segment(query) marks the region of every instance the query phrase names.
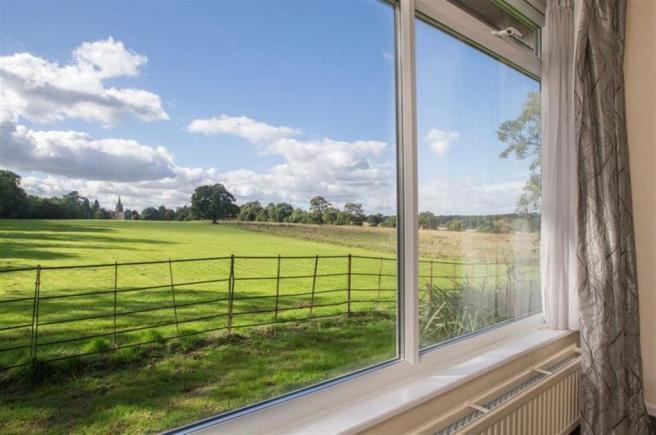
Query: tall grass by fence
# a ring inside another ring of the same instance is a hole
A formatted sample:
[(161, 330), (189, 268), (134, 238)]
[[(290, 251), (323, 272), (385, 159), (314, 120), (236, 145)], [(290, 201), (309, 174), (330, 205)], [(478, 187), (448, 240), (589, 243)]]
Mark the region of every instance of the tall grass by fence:
[[(201, 334), (223, 331), (233, 333), (238, 330), (291, 322), (297, 322), (341, 316), (348, 317), (364, 313), (395, 313), (397, 304), (397, 263), (395, 258), (349, 255), (335, 256), (240, 256), (67, 266), (40, 266), (0, 271), (0, 370), (23, 366), (33, 361), (52, 361), (83, 356)], [(517, 276), (522, 276), (526, 283), (521, 285), (530, 289), (527, 310), (531, 310), (535, 284), (534, 264), (468, 263), (422, 260), (420, 264), (420, 281), (428, 296), (435, 288), (458, 293), (461, 298), (465, 287), (485, 292), (494, 298), (494, 313), (504, 312), (506, 317), (516, 315)]]

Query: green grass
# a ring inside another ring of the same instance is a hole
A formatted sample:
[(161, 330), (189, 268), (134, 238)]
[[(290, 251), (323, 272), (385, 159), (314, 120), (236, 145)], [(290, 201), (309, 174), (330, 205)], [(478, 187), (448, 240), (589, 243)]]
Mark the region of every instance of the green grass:
[(80, 366), (76, 359), (69, 361), (70, 367), (55, 366), (39, 383), (15, 381), (0, 383), (0, 433), (151, 433), (173, 428), (209, 416), (250, 404), (391, 358), (395, 355), (394, 332), (389, 318), (364, 317), (351, 320), (337, 320), (259, 330), (232, 338), (222, 337), (198, 343), (185, 349), (160, 345), (141, 352), (141, 359), (129, 354), (123, 363), (119, 354), (110, 356), (95, 365)]
[[(395, 232), (389, 229), (279, 225), (210, 224), (206, 222), (70, 221), (22, 221), (0, 220), (0, 269), (41, 266), (37, 362), (90, 352), (99, 354), (44, 365), (38, 364), (2, 373), (0, 421), (9, 422), (0, 432), (134, 432), (162, 430), (257, 401), (390, 358), (395, 354), (395, 326), (396, 263), (378, 257), (394, 258)], [(496, 302), (493, 289), (501, 289), (511, 282), (506, 264), (494, 264), (489, 252), (518, 245), (530, 246), (530, 238), (519, 236), (520, 244), (504, 236), (430, 233), (422, 235), (425, 246), (433, 246), (437, 236), (450, 248), (448, 254), (430, 247), (423, 257), (437, 261), (420, 264), (421, 286), (463, 293), (454, 300), (454, 316), (461, 316), (460, 305), (467, 304), (468, 314), (476, 313), (473, 299), (492, 307)], [(0, 367), (31, 361), (33, 301), (36, 273), (32, 270), (0, 274), (0, 348), (22, 346), (26, 348), (0, 353)], [(462, 246), (477, 242), (484, 264), (442, 263), (438, 258), (459, 258)], [(233, 331), (247, 339), (226, 338), (231, 255), (235, 255), (234, 279)], [(351, 306), (355, 319), (344, 320), (348, 297), (348, 254), (353, 255), (351, 262)], [(433, 321), (431, 341), (447, 338), (445, 331), (461, 330), (449, 324), (445, 329)], [(49, 267), (100, 264), (108, 266), (54, 270)], [(202, 261), (167, 263), (168, 259), (200, 258), (221, 257)], [(101, 352), (145, 342), (153, 344), (105, 353)], [(122, 263), (158, 260), (163, 263), (128, 265)], [(275, 328), (247, 326), (278, 322)], [(311, 278), (318, 255), (317, 279)], [(278, 316), (272, 313), (278, 292)], [(316, 292), (312, 309), (310, 291), (313, 286)], [(307, 322), (309, 316), (328, 318)], [(433, 301), (437, 308), (443, 306), (439, 298)], [(278, 255), (283, 256), (278, 274)]]

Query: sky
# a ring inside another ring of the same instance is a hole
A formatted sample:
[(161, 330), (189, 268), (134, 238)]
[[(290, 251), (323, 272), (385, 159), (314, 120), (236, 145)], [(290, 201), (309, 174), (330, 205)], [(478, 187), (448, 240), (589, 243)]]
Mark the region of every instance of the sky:
[[(75, 190), (111, 209), (119, 194), (127, 209), (163, 205), (174, 207), (187, 204), (195, 186), (221, 182), (242, 202), (257, 200), (264, 203), (285, 201), (306, 209), (309, 198), (320, 194), (338, 207), (347, 202), (362, 202), (366, 212), (396, 213), (396, 113), (393, 8), (377, 0), (336, 1), (169, 1), (127, 2), (0, 2), (0, 166), (22, 175), (22, 186), (30, 193), (47, 197)], [(417, 72), (420, 209), (442, 214), (512, 213), (528, 172), (528, 162), (498, 158), (504, 146), (495, 138), (499, 123), (518, 116), (527, 94), (540, 88), (535, 81), (429, 25), (417, 21)]]

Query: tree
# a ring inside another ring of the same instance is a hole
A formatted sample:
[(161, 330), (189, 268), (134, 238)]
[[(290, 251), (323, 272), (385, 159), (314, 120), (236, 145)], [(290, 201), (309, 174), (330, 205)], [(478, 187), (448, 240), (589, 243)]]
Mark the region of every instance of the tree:
[(0, 170), (0, 218), (15, 218), (22, 217), (27, 208), (27, 196), (25, 192), (20, 186), (21, 177), (13, 172), (5, 170)]
[(378, 226), (383, 222), (385, 218), (382, 214), (378, 213), (376, 214), (368, 215), (367, 222), (370, 226)]
[(418, 226), (423, 229), (434, 229), (439, 226), (437, 217), (431, 212), (429, 211), (419, 212), (418, 219)]
[(294, 210), (293, 206), (287, 203), (279, 203), (274, 206), (273, 213), (273, 218), (275, 222), (285, 222), (291, 215)]
[(396, 216), (389, 216), (384, 219), (384, 220), (380, 225), (380, 226), (385, 227), (392, 228), (396, 227), (397, 221)]
[(251, 201), (253, 202), (248, 202), (244, 204), (240, 207), (240, 212), (238, 218), (243, 221), (251, 221), (251, 222), (256, 220), (258, 215), (263, 209), (259, 201)]
[(518, 213), (531, 213), (540, 211), (541, 195), (541, 140), (540, 131), (541, 127), (540, 93), (529, 93), (521, 113), (516, 119), (503, 122), (497, 131), (498, 139), (508, 145), (500, 154), (500, 158), (507, 158), (512, 155), (521, 160), (530, 158), (529, 171), (529, 178), (526, 182), (523, 192), (517, 203)]
[(344, 208), (344, 212), (347, 216), (350, 224), (355, 225), (362, 225), (365, 219), (365, 215), (361, 203), (354, 203), (350, 202), (345, 204)]
[(143, 209), (140, 215), (142, 220), (158, 220), (160, 219), (158, 210), (152, 207), (148, 207), (144, 209)]
[(323, 215), (326, 209), (333, 205), (321, 196), (316, 196), (310, 200), (310, 211), (316, 223), (320, 224), (324, 223)]
[(210, 219), (214, 225), (220, 219), (226, 219), (235, 217), (239, 211), (239, 207), (235, 203), (235, 197), (221, 184), (216, 184), (212, 185), (206, 185), (197, 187), (192, 195), (191, 202), (192, 211), (194, 215), (202, 219)]

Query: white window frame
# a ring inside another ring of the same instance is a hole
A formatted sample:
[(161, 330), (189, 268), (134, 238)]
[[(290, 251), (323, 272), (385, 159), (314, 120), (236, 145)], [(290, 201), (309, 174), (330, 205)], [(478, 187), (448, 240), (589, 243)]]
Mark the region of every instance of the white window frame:
[[(545, 326), (542, 313), (497, 325), (474, 334), (420, 351), (418, 327), (418, 239), (416, 91), (415, 64), (415, 18), (424, 19), (532, 77), (540, 80), (541, 60), (535, 55), (513, 43), (493, 35), (488, 26), (446, 0), (386, 0), (395, 8), (397, 89), (398, 171), (398, 271), (399, 279), (398, 328), (398, 358), (328, 381), (174, 430), (185, 433), (200, 431), (249, 433), (267, 431), (288, 425), (290, 421), (300, 421), (308, 416), (325, 414), (348, 400), (368, 394), (387, 385), (410, 378), (471, 353), (473, 349), (480, 349), (509, 338), (533, 334)], [(541, 9), (534, 7), (543, 0), (505, 0), (508, 4), (518, 9), (541, 25)]]

